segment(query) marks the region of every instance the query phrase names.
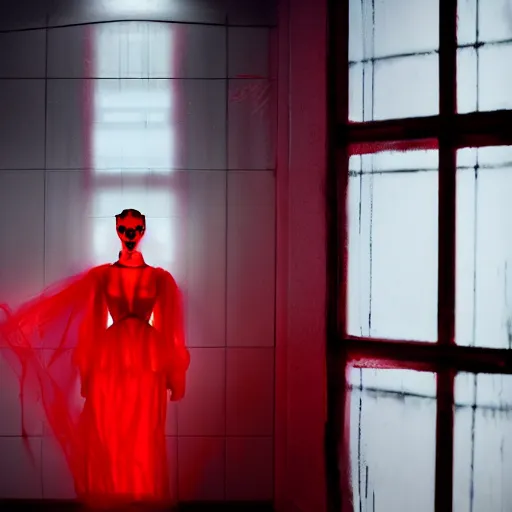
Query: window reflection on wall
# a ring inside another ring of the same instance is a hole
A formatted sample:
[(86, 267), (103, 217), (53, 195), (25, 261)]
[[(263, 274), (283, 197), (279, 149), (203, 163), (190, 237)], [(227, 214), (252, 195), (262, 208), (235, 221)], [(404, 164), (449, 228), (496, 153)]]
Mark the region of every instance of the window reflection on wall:
[(114, 234), (113, 216), (125, 208), (137, 208), (147, 216), (147, 232), (142, 247), (147, 263), (171, 269), (176, 261), (176, 228), (180, 214), (176, 194), (171, 191), (176, 139), (176, 129), (173, 122), (175, 104), (171, 77), (173, 68), (173, 25), (165, 23), (125, 22), (93, 26), (93, 59), (94, 67), (92, 129), (91, 139), (92, 185), (91, 206), (93, 229), (92, 258), (95, 264), (116, 260), (119, 244)]

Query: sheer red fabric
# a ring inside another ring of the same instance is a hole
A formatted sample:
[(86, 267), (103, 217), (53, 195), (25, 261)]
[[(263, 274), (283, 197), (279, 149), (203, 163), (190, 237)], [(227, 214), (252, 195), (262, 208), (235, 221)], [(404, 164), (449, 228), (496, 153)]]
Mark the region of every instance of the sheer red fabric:
[[(46, 420), (62, 449), (74, 479), (77, 497), (89, 505), (101, 507), (134, 502), (171, 502), (166, 455), (165, 430), (167, 399), (180, 400), (185, 392), (185, 377), (189, 362), (189, 354), (184, 342), (183, 317), (180, 292), (171, 274), (162, 269), (147, 266), (129, 267), (114, 264), (96, 267), (85, 273), (64, 281), (7, 317), (0, 325), (0, 334), (9, 347), (8, 356), (21, 369), (20, 378), (22, 411), (28, 400), (41, 400)], [(108, 313), (113, 323), (108, 327)]]

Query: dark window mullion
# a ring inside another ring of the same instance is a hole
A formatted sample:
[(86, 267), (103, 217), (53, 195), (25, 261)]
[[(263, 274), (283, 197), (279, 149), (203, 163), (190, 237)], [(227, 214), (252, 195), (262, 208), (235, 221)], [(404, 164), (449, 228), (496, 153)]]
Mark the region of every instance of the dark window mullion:
[(328, 311), (326, 344), (327, 366), (327, 417), (324, 444), (325, 449), (327, 508), (329, 512), (347, 512), (351, 510), (350, 457), (348, 443), (344, 442), (349, 436), (348, 427), (349, 421), (347, 403), (349, 396), (345, 385), (346, 363), (345, 353), (339, 345), (339, 332), (345, 332), (346, 318), (348, 235), (346, 204), (348, 185), (348, 148), (346, 142), (337, 149), (336, 127), (339, 123), (348, 124), (349, 96), (348, 92), (349, 84), (348, 50), (349, 30), (349, 1), (328, 0), (328, 59), (327, 63), (328, 91), (328, 127), (329, 143), (327, 183), (328, 217), (328, 253), (327, 257)]
[(512, 123), (512, 110), (497, 110), (499, 111), (477, 112), (455, 115), (455, 117), (447, 120), (439, 115), (417, 118), (394, 119), (361, 123), (340, 123), (336, 128), (336, 142), (339, 148), (345, 146), (347, 141), (352, 144), (372, 144), (389, 143), (440, 138), (447, 136), (451, 137), (455, 147), (498, 145), (512, 145), (512, 131), (510, 127)]
[[(457, 0), (439, 0), (439, 36), (440, 40), (439, 51), (439, 117), (442, 129), (439, 134), (439, 246), (438, 269), (438, 343), (445, 346), (453, 345), (455, 333), (455, 240), (456, 218), (456, 152), (453, 136), (453, 123), (456, 114)], [(438, 371), (437, 378), (436, 463), (435, 494), (435, 512), (451, 512), (453, 499), (453, 424), (454, 420), (453, 397), (454, 373), (452, 369)]]
[(452, 369), (458, 372), (499, 374), (512, 374), (512, 352), (508, 349), (501, 349), (467, 346), (459, 346), (452, 344), (440, 344), (429, 342), (353, 337), (349, 336), (338, 342), (343, 346), (352, 365), (364, 367), (397, 368), (435, 372), (445, 369)]
[[(337, 127), (341, 124), (345, 126), (349, 123), (349, 40), (349, 1), (328, 0), (328, 106), (327, 112), (328, 120), (329, 152), (327, 193), (330, 208), (329, 229), (330, 248), (335, 252), (335, 258), (328, 264), (328, 280), (335, 285), (329, 291), (329, 314), (335, 315), (330, 322), (337, 336), (346, 334), (347, 292), (348, 228), (347, 205), (348, 179), (348, 148), (347, 139), (340, 145), (337, 136)], [(332, 344), (337, 344), (337, 338)]]

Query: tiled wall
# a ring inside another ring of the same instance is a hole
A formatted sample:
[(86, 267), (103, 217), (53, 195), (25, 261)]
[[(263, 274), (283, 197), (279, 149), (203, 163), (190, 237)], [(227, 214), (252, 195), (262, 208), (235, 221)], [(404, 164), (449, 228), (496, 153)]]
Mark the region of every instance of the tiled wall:
[[(138, 206), (148, 214), (148, 229), (175, 236), (175, 249), (169, 263), (184, 288), (187, 310), (187, 330), (192, 362), (189, 373), (187, 397), (177, 406), (169, 404), (167, 435), (171, 483), (180, 500), (264, 500), (273, 498), (273, 456), (275, 213), (274, 184), (274, 101), (269, 29), (227, 26), (181, 25), (182, 62), (169, 77), (178, 91), (186, 137), (180, 139), (182, 157), (175, 169), (159, 169), (173, 178), (151, 188), (155, 169), (140, 169), (135, 194), (125, 182), (129, 173), (121, 149), (113, 155), (109, 193), (101, 199), (98, 187), (85, 188), (85, 167), (91, 163), (91, 143), (87, 131), (87, 95), (108, 83), (121, 84), (134, 77), (118, 63), (104, 76), (85, 62), (92, 25), (0, 33), (0, 216), (4, 233), (0, 247), (0, 299), (16, 304), (85, 264), (91, 249), (91, 238), (106, 226), (108, 234), (100, 253), (117, 257), (112, 217), (122, 207)], [(0, 498), (72, 498), (72, 482), (54, 441), (34, 410), (29, 412), (29, 442), (34, 458), (22, 439), (17, 381), (12, 368), (0, 357)], [(147, 262), (167, 263), (158, 244), (164, 242), (152, 238)], [(62, 22), (72, 22), (77, 2), (69, 2), (65, 10), (52, 12)], [(77, 10), (76, 21), (98, 21), (91, 13)], [(152, 83), (151, 73), (141, 68), (140, 82)], [(240, 22), (248, 23), (252, 15), (238, 11)], [(175, 212), (174, 199), (187, 207)], [(16, 19), (7, 28), (18, 28)], [(138, 31), (148, 24), (138, 22)]]

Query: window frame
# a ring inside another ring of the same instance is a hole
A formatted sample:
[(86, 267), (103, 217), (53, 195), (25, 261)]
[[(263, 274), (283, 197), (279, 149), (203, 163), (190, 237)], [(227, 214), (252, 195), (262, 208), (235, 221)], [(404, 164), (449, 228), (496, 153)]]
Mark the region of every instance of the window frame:
[[(328, 0), (327, 72), (328, 76), (328, 133), (329, 141), (327, 191), (328, 213), (328, 255), (327, 259), (328, 295), (326, 352), (327, 362), (327, 416), (325, 442), (327, 509), (334, 512), (352, 512), (349, 455), (349, 413), (347, 370), (350, 366), (409, 369), (435, 372), (437, 376), (436, 456), (435, 471), (435, 512), (451, 512), (453, 504), (453, 469), (454, 379), (457, 372), (512, 374), (512, 350), (462, 346), (455, 344), (456, 170), (456, 154), (458, 148), (512, 145), (512, 110), (457, 114), (457, 0), (439, 0), (439, 115), (426, 117), (363, 122), (349, 122), (349, 0)], [(436, 343), (356, 337), (347, 334), (348, 223), (347, 215), (348, 157), (358, 145), (372, 145), (372, 152), (409, 147), (432, 147), (432, 141), (436, 141), (439, 158), (438, 306), (438, 338)]]

